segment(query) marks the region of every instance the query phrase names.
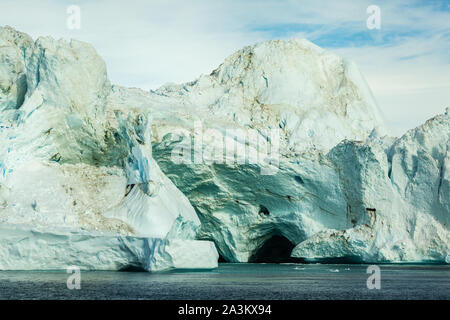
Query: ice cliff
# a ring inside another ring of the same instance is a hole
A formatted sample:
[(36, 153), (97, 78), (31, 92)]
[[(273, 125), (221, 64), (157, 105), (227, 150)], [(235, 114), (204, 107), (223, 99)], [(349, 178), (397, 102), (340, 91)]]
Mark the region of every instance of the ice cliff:
[(182, 85), (168, 84), (152, 92), (110, 85), (103, 62), (89, 45), (73, 40), (69, 43), (41, 37), (35, 43), (28, 36), (8, 28), (0, 28), (0, 269), (21, 269), (60, 268), (72, 263), (90, 269), (118, 269), (135, 266), (149, 270), (173, 268), (212, 268), (217, 265), (217, 249), (223, 259), (234, 262), (265, 261), (271, 251), (282, 259), (295, 258), (305, 261), (336, 259), (365, 262), (449, 262), (449, 116), (447, 111), (399, 138), (389, 137), (389, 131), (369, 88), (355, 65), (304, 40), (270, 41), (247, 47), (230, 56), (212, 73)]
[(449, 225), (450, 221), (449, 200), (450, 157), (449, 148), (450, 118), (448, 108), (445, 113), (429, 120), (423, 125), (408, 132), (385, 149), (381, 140), (371, 138), (365, 143), (344, 140), (327, 154), (327, 158), (334, 164), (340, 175), (340, 182), (347, 200), (349, 214), (358, 216), (354, 227), (338, 230), (324, 230), (297, 245), (293, 252), (293, 256), (311, 259), (324, 258), (349, 258), (366, 262), (449, 262), (450, 254), (449, 250), (450, 240)]
[(73, 40), (69, 43), (42, 37), (34, 41), (26, 35), (8, 27), (0, 29), (0, 226), (0, 269), (61, 269), (73, 264), (85, 269), (119, 269), (133, 267), (151, 271), (175, 268), (214, 268), (217, 264), (217, 252), (212, 242), (195, 240), (200, 222), (190, 202), (161, 171), (152, 156), (151, 143), (151, 122), (149, 110), (137, 110), (131, 101), (125, 102), (113, 95), (107, 76), (105, 64), (90, 45)]

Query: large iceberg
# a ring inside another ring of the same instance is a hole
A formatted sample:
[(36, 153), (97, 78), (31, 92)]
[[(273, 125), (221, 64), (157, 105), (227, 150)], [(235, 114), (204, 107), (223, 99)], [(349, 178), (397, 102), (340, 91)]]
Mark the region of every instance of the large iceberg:
[(161, 171), (152, 157), (150, 110), (137, 109), (132, 100), (125, 101), (114, 95), (107, 77), (105, 64), (89, 44), (73, 40), (69, 43), (42, 36), (35, 42), (26, 35), (7, 27), (0, 30), (0, 269), (61, 269), (74, 264), (83, 269), (118, 269), (133, 267), (154, 271), (175, 268), (213, 268), (217, 266), (218, 254), (212, 242), (195, 240), (200, 223), (196, 213), (188, 200)]
[[(337, 258), (347, 261), (380, 262), (444, 262), (449, 260), (449, 208), (448, 169), (449, 123), (448, 114), (438, 116), (399, 139), (390, 136), (390, 131), (364, 79), (354, 64), (320, 48), (305, 40), (267, 41), (247, 47), (230, 56), (218, 69), (192, 82), (180, 85), (169, 84), (149, 94), (122, 88), (152, 111), (154, 115), (153, 155), (164, 172), (189, 199), (197, 211), (202, 222), (198, 237), (214, 241), (222, 257), (227, 261), (240, 262), (265, 260), (264, 255), (280, 246), (296, 247), (291, 256), (305, 260)], [(276, 157), (268, 161), (265, 153), (252, 160), (252, 150), (260, 151), (259, 140), (267, 141), (266, 150), (276, 147)], [(229, 162), (228, 149), (246, 151), (243, 161), (237, 157)], [(190, 150), (192, 154), (181, 159), (173, 158), (181, 150)], [(217, 150), (226, 159), (222, 162), (211, 150)], [(278, 129), (279, 135), (270, 135)]]
[(103, 62), (90, 45), (74, 40), (68, 43), (43, 37), (34, 42), (27, 36), (9, 28), (0, 28), (0, 269), (40, 269), (79, 265), (87, 269), (117, 269), (137, 267), (149, 270), (163, 270), (171, 268), (215, 268), (219, 256), (230, 262), (266, 261), (272, 253), (283, 259), (293, 258), (308, 261), (405, 262), (449, 262), (450, 233), (449, 228), (449, 111), (398, 138), (393, 137), (364, 79), (354, 64), (305, 40), (268, 41), (244, 48), (229, 57), (212, 73), (185, 84), (168, 84), (154, 91), (110, 85)]

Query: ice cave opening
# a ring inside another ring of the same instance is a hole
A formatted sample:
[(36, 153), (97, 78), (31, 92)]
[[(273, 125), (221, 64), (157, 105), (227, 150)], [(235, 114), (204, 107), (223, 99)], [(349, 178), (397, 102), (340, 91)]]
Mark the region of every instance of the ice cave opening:
[(257, 263), (275, 263), (292, 262), (291, 253), (295, 246), (292, 242), (285, 237), (281, 235), (274, 235), (266, 241), (261, 247), (256, 250), (250, 258), (248, 262)]

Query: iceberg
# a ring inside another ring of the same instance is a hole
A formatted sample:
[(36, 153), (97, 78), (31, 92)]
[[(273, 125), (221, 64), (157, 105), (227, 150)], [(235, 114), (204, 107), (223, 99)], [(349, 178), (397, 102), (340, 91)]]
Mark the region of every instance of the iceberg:
[[(310, 260), (339, 258), (349, 261), (372, 262), (430, 262), (445, 263), (449, 253), (449, 196), (448, 183), (449, 143), (449, 124), (448, 111), (397, 139), (391, 136), (391, 131), (378, 107), (368, 86), (355, 64), (320, 48), (306, 40), (265, 41), (245, 48), (228, 57), (216, 70), (191, 82), (179, 85), (168, 84), (150, 93), (138, 93), (143, 105), (145, 100), (154, 115), (153, 155), (163, 171), (189, 199), (197, 211), (202, 222), (199, 233), (200, 238), (214, 241), (223, 259), (233, 262), (259, 261), (264, 248), (293, 247), (292, 258)], [(258, 149), (257, 140), (267, 140), (269, 147), (277, 147), (276, 170), (264, 175), (265, 160), (252, 161), (251, 150)], [(223, 146), (246, 151), (244, 160), (222, 161), (209, 161), (210, 150), (222, 150)], [(190, 144), (193, 139), (192, 161), (174, 161), (173, 154)], [(268, 133), (278, 129), (280, 139), (276, 142)], [(129, 95), (138, 96), (137, 92), (123, 88)], [(241, 130), (245, 135), (233, 135), (233, 130)], [(195, 147), (196, 140), (200, 140), (201, 149)], [(204, 161), (194, 161), (202, 156)]]
[(189, 201), (162, 172), (152, 157), (150, 111), (136, 109), (132, 101), (123, 102), (113, 97), (104, 62), (89, 44), (73, 40), (69, 43), (43, 36), (34, 41), (26, 35), (7, 27), (0, 29), (0, 224), (2, 229), (0, 243), (0, 269), (60, 269), (73, 264), (86, 269), (114, 270), (131, 266), (153, 271), (175, 268), (215, 268), (218, 256), (214, 244), (195, 240), (200, 222)]
[(215, 269), (219, 257), (230, 262), (266, 262), (271, 252), (279, 259), (298, 259), (302, 261), (328, 261), (332, 259), (372, 263), (392, 263), (415, 262), (448, 263), (450, 254), (449, 209), (449, 110), (398, 138), (393, 136), (367, 84), (355, 64), (302, 39), (266, 41), (240, 49), (209, 74), (184, 84), (168, 84), (150, 92), (110, 84), (104, 63), (89, 44), (74, 40), (70, 42), (44, 37), (35, 40), (6, 26), (0, 29), (0, 227), (0, 269), (58, 269), (74, 264), (89, 270), (118, 270), (130, 267), (153, 271), (176, 268)]

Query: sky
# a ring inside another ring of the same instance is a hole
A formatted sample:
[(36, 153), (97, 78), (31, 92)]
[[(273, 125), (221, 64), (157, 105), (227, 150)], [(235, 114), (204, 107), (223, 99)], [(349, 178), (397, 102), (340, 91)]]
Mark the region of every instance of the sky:
[[(70, 0), (0, 0), (0, 25), (9, 25), (36, 38), (49, 35), (55, 38), (76, 39), (91, 43), (106, 62), (109, 77), (114, 84), (145, 89), (154, 89), (168, 82), (179, 83), (195, 80), (200, 74), (208, 74), (223, 62), (226, 57), (247, 45), (271, 39), (305, 38), (348, 59), (355, 61), (370, 86), (379, 105), (395, 134), (399, 135), (450, 107), (450, 0), (415, 1), (411, 0), (366, 1), (334, 0), (159, 0)], [(66, 11), (71, 4), (80, 7), (80, 29), (70, 29), (67, 23), (72, 16)], [(369, 29), (366, 24), (372, 13), (366, 11), (371, 4), (380, 8), (380, 28)]]

